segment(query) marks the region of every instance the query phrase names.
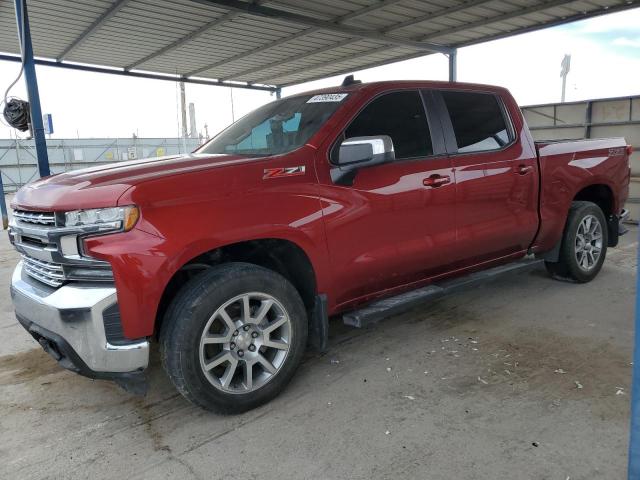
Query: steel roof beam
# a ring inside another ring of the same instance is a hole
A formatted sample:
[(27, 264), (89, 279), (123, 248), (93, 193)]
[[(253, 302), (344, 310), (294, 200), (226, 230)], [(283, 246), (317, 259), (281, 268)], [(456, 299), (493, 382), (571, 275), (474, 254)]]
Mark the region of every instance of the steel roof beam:
[(145, 63), (152, 59), (176, 49), (180, 47), (209, 30), (232, 19), (234, 17), (238, 15), (238, 13), (234, 11), (225, 14), (218, 18), (207, 23), (201, 27), (187, 35), (160, 49), (155, 51), (148, 55), (132, 63), (125, 67), (125, 70), (131, 70), (137, 66)]
[[(278, 62), (279, 66), (281, 64), (289, 63), (309, 57), (318, 54), (325, 53), (330, 50), (347, 46), (355, 42), (353, 38), (349, 38), (337, 43), (329, 46), (325, 46), (290, 57), (286, 58), (282, 62)], [(248, 69), (233, 75), (234, 78), (237, 78), (267, 69), (269, 67), (259, 66)], [(362, 56), (364, 52), (360, 52), (353, 56)], [(352, 57), (352, 56), (345, 57), (346, 60)], [(423, 51), (420, 55), (424, 55)], [(255, 83), (259, 83), (258, 79)], [(322, 62), (323, 64), (327, 62)], [(298, 70), (297, 68), (294, 72)]]
[[(505, 32), (493, 36), (456, 44), (453, 48), (472, 45), (501, 38), (512, 36), (517, 34), (530, 32), (587, 18), (595, 17), (604, 13), (611, 13), (626, 10), (634, 7), (633, 3), (600, 10), (579, 14), (556, 21), (547, 22), (522, 29), (518, 29), (514, 32)], [(557, 0), (553, 0), (541, 5), (525, 8), (518, 13), (512, 12), (496, 17), (484, 19), (473, 23), (474, 27), (466, 27), (469, 28), (475, 28), (493, 23), (497, 21), (506, 20), (522, 14), (528, 14), (560, 5), (567, 2), (561, 2)], [(382, 62), (373, 62), (366, 65), (342, 70), (328, 74), (323, 74), (303, 81), (308, 82), (325, 78), (328, 76), (335, 76), (358, 70), (362, 70), (423, 56), (423, 54), (416, 54), (393, 60)], [(267, 79), (263, 78), (262, 81), (274, 80), (281, 78), (297, 73), (298, 69), (271, 76)], [(460, 31), (466, 30), (466, 28), (456, 27), (453, 29), (444, 30), (437, 32), (438, 36), (447, 34), (453, 30)], [(299, 80), (282, 84), (278, 84), (281, 88), (299, 84)], [(312, 69), (321, 67), (325, 62), (305, 67), (305, 69)], [(357, 54), (337, 60), (340, 62), (345, 61), (358, 57)], [(387, 51), (393, 48), (392, 46), (381, 49), (376, 52)], [(436, 33), (428, 35), (436, 37)], [(522, 13), (525, 9), (527, 13)]]
[(383, 33), (388, 33), (408, 26), (412, 26), (427, 21), (432, 20), (461, 11), (466, 9), (475, 7), (490, 3), (496, 0), (471, 0), (460, 4), (438, 10), (434, 12), (416, 17), (409, 20), (391, 25), (380, 31)]
[(367, 14), (394, 4), (399, 3), (404, 0), (381, 0), (367, 7), (362, 8), (350, 13), (339, 17), (335, 21), (342, 23)]
[[(282, 38), (249, 52), (243, 52), (228, 58), (187, 73), (186, 76), (190, 76), (213, 69), (246, 57), (281, 45), (321, 30), (320, 28), (313, 27), (288, 37)], [(333, 19), (332, 22), (339, 23), (343, 23), (350, 20), (402, 1), (403, 0), (381, 0), (380, 2)], [(242, 71), (234, 75), (241, 76), (256, 72), (264, 69), (264, 67), (252, 68)], [(335, 48), (343, 46), (344, 42), (339, 42), (338, 44), (332, 45), (318, 49), (312, 51), (318, 53), (324, 50)], [(293, 57), (283, 59), (283, 63), (298, 60), (301, 56), (314, 55), (310, 52), (304, 55), (297, 55)], [(349, 43), (353, 42), (353, 39), (349, 39)]]
[(195, 2), (207, 5), (214, 5), (247, 14), (255, 16), (277, 19), (315, 28), (336, 32), (353, 37), (357, 37), (379, 41), (431, 52), (449, 53), (451, 49), (445, 46), (437, 44), (411, 40), (388, 36), (377, 31), (360, 29), (347, 26), (329, 20), (323, 20), (312, 17), (270, 7), (245, 2), (237, 0), (191, 0)]
[(200, 73), (247, 57), (281, 45), (318, 31), (318, 28), (310, 28), (292, 35), (276, 40), (250, 51), (245, 51), (233, 56), (216, 62), (186, 73), (185, 75), (188, 77), (196, 75)]
[(514, 18), (552, 8), (568, 4), (567, 0), (551, 0), (541, 4), (535, 5), (493, 17), (487, 17), (477, 21), (464, 24), (458, 27), (448, 28), (419, 37), (419, 41), (435, 38), (450, 34), (454, 34), (459, 32), (489, 25), (498, 22), (507, 21)]
[(66, 47), (56, 60), (60, 62), (63, 61), (68, 54), (79, 46), (107, 21), (121, 10), (129, 0), (115, 0), (111, 6), (101, 15), (82, 33), (70, 44)]
[[(269, 85), (257, 85), (246, 82), (242, 83), (227, 82), (220, 80), (198, 79), (188, 78), (166, 74), (160, 74), (135, 71), (126, 71), (122, 69), (110, 68), (88, 65), (72, 63), (60, 62), (52, 60), (38, 59), (34, 59), (35, 64), (44, 66), (62, 68), (80, 71), (109, 74), (129, 77), (178, 82), (216, 86), (220, 86), (274, 92), (278, 91), (278, 87)], [(21, 62), (21, 57), (17, 55), (0, 54), (0, 61), (6, 61)]]
[[(281, 88), (284, 88), (299, 84), (328, 78), (328, 77), (344, 75), (348, 73), (352, 73), (357, 70), (365, 70), (371, 68), (393, 64), (398, 62), (423, 57), (425, 52), (417, 52), (417, 53), (401, 57), (403, 58), (393, 58), (388, 60), (371, 62), (361, 66), (342, 69), (336, 72), (327, 73), (323, 74), (299, 81), (293, 81), (277, 85)], [(298, 72), (298, 70), (286, 72), (286, 75), (290, 75)], [(274, 78), (281, 78), (285, 77), (285, 73), (280, 75), (271, 77)], [(324, 65), (324, 63), (320, 64), (316, 64), (310, 68), (320, 67)], [(395, 47), (390, 47), (384, 49), (388, 50)], [(357, 58), (354, 54), (353, 58)]]
[(556, 19), (540, 23), (524, 28), (517, 28), (514, 30), (501, 32), (493, 35), (483, 37), (479, 39), (475, 39), (466, 41), (456, 44), (458, 48), (475, 45), (526, 33), (583, 20), (603, 15), (627, 10), (633, 8), (637, 8), (639, 2), (636, 0), (625, 4), (616, 6), (604, 7), (584, 13), (581, 12), (564, 18)]
[[(211, 29), (226, 22), (231, 20), (240, 13), (236, 11), (232, 11), (225, 14), (220, 17), (209, 22), (196, 30), (168, 45), (144, 57), (125, 67), (125, 70), (130, 70), (149, 61), (150, 60), (182, 46)], [(254, 0), (253, 3), (257, 4), (261, 3), (261, 0)]]
[[(566, 4), (566, 0), (552, 0), (545, 3), (494, 17), (491, 17), (457, 27), (446, 29), (420, 37), (420, 39), (429, 39), (469, 29), (476, 28), (496, 22), (505, 21), (518, 16), (528, 14)], [(281, 78), (297, 73), (298, 69), (295, 69), (268, 77), (259, 78), (256, 82), (264, 82)], [(363, 70), (377, 65), (373, 63), (364, 66), (342, 70), (336, 73), (331, 73), (330, 76), (339, 75), (346, 72), (357, 70)], [(346, 61), (357, 58), (363, 54), (356, 54), (336, 60), (338, 62)], [(325, 62), (323, 62), (304, 67), (307, 69), (312, 69), (322, 67)], [(534, 26), (525, 31), (530, 31), (537, 30), (546, 26)], [(377, 51), (389, 51), (394, 46), (388, 46)], [(311, 81), (326, 77), (327, 74), (304, 81)], [(290, 82), (279, 86), (284, 87), (296, 84), (298, 82)], [(404, 59), (416, 58), (422, 55), (408, 56)], [(468, 44), (484, 42), (484, 39), (477, 42), (469, 42)], [(620, 9), (630, 8), (629, 4)], [(283, 63), (290, 61), (287, 58)], [(606, 11), (614, 11), (611, 8)], [(466, 8), (469, 8), (469, 1)], [(500, 37), (507, 35), (500, 34)], [(508, 35), (512, 35), (515, 33), (509, 33)], [(584, 14), (579, 16), (586, 17)]]
[[(360, 52), (336, 59), (331, 63), (341, 63), (346, 61), (355, 60), (364, 56), (371, 55), (398, 47), (394, 45), (383, 47), (375, 51), (368, 51)], [(275, 74), (255, 80), (256, 83), (262, 83), (263, 78), (275, 79), (288, 76), (296, 73), (300, 71), (300, 68), (296, 68), (284, 72)], [(323, 61), (301, 67), (305, 70), (313, 70), (327, 65), (327, 61)], [(369, 63), (367, 66), (351, 68), (350, 71), (361, 70), (371, 68)], [(425, 52), (417, 52), (415, 56), (412, 55), (407, 58), (412, 58), (424, 56)], [(317, 50), (315, 53), (323, 53), (327, 50), (326, 48)], [(345, 41), (343, 46), (353, 42)], [(328, 76), (333, 76), (341, 73), (331, 74)], [(300, 56), (303, 58), (310, 55)], [(288, 86), (286, 84), (278, 86)], [(401, 60), (393, 60), (397, 62)]]
[[(179, 47), (187, 43), (196, 37), (217, 26), (231, 19), (240, 13), (236, 11), (232, 11), (220, 18), (212, 21), (208, 23), (191, 33), (167, 46), (152, 53), (144, 57), (125, 67), (125, 70), (130, 70), (155, 58)], [(244, 57), (248, 54), (252, 55), (295, 39), (310, 34), (320, 29), (313, 27), (302, 31), (289, 37), (277, 40), (249, 52), (245, 52), (224, 60), (215, 63), (203, 68), (187, 73), (186, 76), (191, 76), (206, 70), (212, 69), (224, 64)], [(345, 21), (371, 12), (402, 0), (383, 0), (370, 6), (346, 15), (337, 21)]]

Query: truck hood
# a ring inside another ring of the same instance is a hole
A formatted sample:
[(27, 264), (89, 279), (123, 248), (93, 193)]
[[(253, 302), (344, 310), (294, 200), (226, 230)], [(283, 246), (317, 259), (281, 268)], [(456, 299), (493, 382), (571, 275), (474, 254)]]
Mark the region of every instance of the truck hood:
[(84, 208), (95, 208), (115, 206), (123, 193), (133, 186), (145, 181), (178, 174), (250, 162), (256, 159), (243, 156), (200, 154), (188, 154), (114, 163), (72, 171), (40, 179), (23, 187), (16, 195), (12, 203), (12, 208), (40, 211), (63, 211)]

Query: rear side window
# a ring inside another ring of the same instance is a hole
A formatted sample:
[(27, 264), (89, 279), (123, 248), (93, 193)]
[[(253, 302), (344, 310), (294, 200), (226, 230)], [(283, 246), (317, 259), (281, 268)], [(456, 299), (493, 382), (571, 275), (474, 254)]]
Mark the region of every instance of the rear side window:
[(425, 112), (420, 94), (416, 91), (403, 91), (390, 93), (377, 98), (365, 107), (345, 131), (345, 138), (366, 136), (389, 135), (393, 141), (396, 158), (401, 159), (429, 156), (433, 154), (432, 143)]
[(459, 153), (467, 153), (500, 149), (512, 140), (503, 111), (495, 95), (470, 92), (442, 91), (441, 93), (449, 113), (455, 136)]

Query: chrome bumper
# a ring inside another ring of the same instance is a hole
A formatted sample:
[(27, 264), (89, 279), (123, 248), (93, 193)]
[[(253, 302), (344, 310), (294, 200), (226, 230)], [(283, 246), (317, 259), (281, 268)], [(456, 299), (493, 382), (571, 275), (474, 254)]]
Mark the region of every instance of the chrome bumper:
[(68, 284), (56, 289), (50, 288), (32, 279), (23, 273), (23, 263), (20, 262), (12, 275), (11, 293), (16, 314), (19, 321), (62, 366), (88, 377), (118, 380), (129, 373), (138, 373), (147, 367), (149, 356), (149, 342), (144, 340), (116, 345), (111, 345), (106, 338), (103, 316), (104, 310), (117, 302), (116, 289), (108, 283), (100, 285), (83, 283)]

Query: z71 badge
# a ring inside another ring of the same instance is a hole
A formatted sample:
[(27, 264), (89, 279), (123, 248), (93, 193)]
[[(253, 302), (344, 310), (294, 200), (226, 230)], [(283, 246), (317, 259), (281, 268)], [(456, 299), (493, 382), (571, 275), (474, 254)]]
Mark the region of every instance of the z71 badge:
[(264, 169), (263, 179), (268, 179), (285, 177), (292, 176), (305, 175), (305, 166), (298, 166), (296, 167), (288, 167), (274, 168)]

